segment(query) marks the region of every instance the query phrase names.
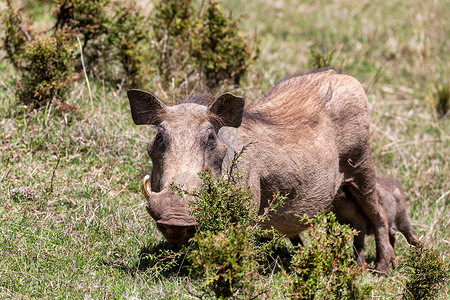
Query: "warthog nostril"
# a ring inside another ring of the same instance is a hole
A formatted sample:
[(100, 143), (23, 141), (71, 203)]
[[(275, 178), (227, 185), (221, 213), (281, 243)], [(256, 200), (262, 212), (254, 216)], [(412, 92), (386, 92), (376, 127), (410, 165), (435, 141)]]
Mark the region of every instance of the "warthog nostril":
[(195, 234), (196, 230), (196, 225), (177, 225), (173, 225), (174, 221), (173, 220), (168, 224), (168, 222), (164, 222), (158, 221), (157, 223), (157, 227), (168, 241), (172, 243), (178, 244), (183, 243)]
[(188, 236), (192, 236), (195, 235), (196, 232), (196, 228), (197, 227), (193, 226), (186, 229), (186, 233)]

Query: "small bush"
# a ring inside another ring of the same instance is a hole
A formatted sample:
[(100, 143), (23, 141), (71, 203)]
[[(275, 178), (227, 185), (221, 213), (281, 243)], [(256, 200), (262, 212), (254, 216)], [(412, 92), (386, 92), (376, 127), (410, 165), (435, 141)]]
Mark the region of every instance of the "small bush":
[(28, 63), (22, 68), (22, 77), (18, 83), (17, 92), (19, 98), (23, 103), (38, 107), (44, 106), (54, 100), (61, 102), (66, 100), (73, 84), (73, 58), (74, 44), (67, 35), (61, 34), (54, 37), (37, 37), (33, 43), (26, 43), (23, 60)]
[(196, 59), (201, 72), (204, 76), (208, 87), (211, 88), (217, 87), (225, 82), (231, 82), (239, 86), (241, 78), (245, 73), (250, 63), (258, 57), (259, 48), (251, 49), (250, 45), (245, 41), (244, 37), (238, 30), (237, 22), (226, 16), (221, 8), (217, 3), (210, 1), (204, 18), (203, 23), (200, 27), (200, 33), (198, 39), (191, 39), (192, 54)]
[(291, 268), (294, 274), (290, 287), (292, 297), (298, 299), (337, 299), (348, 298), (359, 299), (368, 295), (369, 289), (361, 288), (357, 283), (357, 276), (363, 271), (356, 264), (352, 256), (352, 248), (351, 239), (357, 233), (347, 225), (342, 225), (338, 223), (334, 214), (330, 212), (328, 215), (322, 214), (318, 215), (314, 220), (304, 217), (301, 221), (306, 223), (311, 227), (307, 234), (310, 240), (308, 245), (297, 247), (293, 255)]
[(199, 225), (198, 228), (201, 231), (209, 231), (215, 234), (226, 230), (230, 224), (240, 224), (245, 227), (249, 226), (257, 220), (257, 216), (252, 207), (252, 195), (250, 190), (246, 190), (236, 184), (236, 180), (240, 179), (238, 175), (229, 173), (229, 177), (214, 178), (210, 172), (198, 174), (203, 183), (202, 187), (198, 189), (193, 193), (189, 193), (193, 198), (190, 205), (195, 219)]
[(27, 43), (32, 41), (32, 37), (30, 33), (27, 29), (32, 21), (23, 17), (21, 11), (24, 8), (18, 9), (14, 8), (9, 0), (7, 0), (7, 8), (0, 14), (4, 33), (3, 38), (2, 36), (3, 42), (2, 48), (6, 51), (6, 57), (16, 69), (20, 69), (24, 67), (23, 57)]
[(17, 83), (16, 92), (19, 101), (25, 104), (36, 108), (46, 105), (54, 100), (58, 102), (64, 102), (73, 85), (74, 72), (73, 57), (75, 46), (72, 37), (61, 31), (57, 31), (53, 36), (37, 35), (28, 27), (31, 21), (23, 17), (20, 10), (16, 10), (8, 0), (7, 8), (2, 16), (3, 26), (5, 29), (5, 34), (3, 38), (3, 47), (7, 54), (7, 58), (21, 74), (20, 78)]
[(417, 247), (410, 247), (405, 256), (404, 261), (399, 266), (400, 272), (406, 277), (405, 290), (401, 299), (433, 299), (434, 297), (441, 287), (446, 286), (450, 281), (450, 269), (449, 265), (444, 263), (435, 249), (430, 249), (424, 248), (422, 245)]
[(189, 84), (192, 80), (198, 84), (199, 79), (210, 89), (214, 89), (226, 83), (238, 84), (251, 63), (257, 58), (259, 51), (257, 47), (251, 47), (246, 41), (243, 35), (239, 32), (236, 20), (226, 16), (219, 5), (212, 1), (207, 2), (205, 14), (200, 8), (196, 11), (191, 1), (180, 0), (160, 1), (155, 7), (155, 14), (152, 20), (153, 35), (154, 41), (153, 46), (158, 74), (163, 77), (166, 85), (173, 82), (177, 84)]
[[(131, 6), (121, 6), (116, 9), (112, 18), (113, 22), (109, 25), (108, 32), (108, 42), (114, 50), (109, 54), (114, 56), (122, 68), (124, 74), (128, 80), (127, 85), (141, 88), (145, 85), (145, 81), (149, 75), (155, 73), (155, 69), (151, 61), (154, 60), (153, 53), (150, 48), (149, 35), (149, 31), (146, 25), (146, 20), (136, 9)], [(121, 73), (114, 75), (120, 77)]]
[(202, 79), (211, 90), (227, 82), (238, 84), (249, 65), (257, 57), (257, 50), (253, 51), (238, 31), (237, 22), (225, 16), (219, 5), (213, 2), (208, 2), (205, 15), (200, 9), (196, 9), (191, 1), (180, 0), (160, 1), (155, 4), (154, 14), (149, 20), (142, 16), (135, 6), (122, 6), (108, 0), (83, 1), (65, 0), (57, 0), (58, 8), (55, 14), (57, 19), (55, 28), (67, 30), (73, 34), (81, 35), (83, 42), (83, 51), (88, 67), (97, 76), (111, 81), (118, 80), (125, 76), (133, 87), (145, 87), (145, 80), (154, 79), (156, 74), (165, 88), (172, 84), (179, 85)]
[(54, 27), (56, 31), (59, 30), (66, 30), (72, 34), (81, 35), (84, 42), (83, 47), (84, 52), (87, 52), (86, 47), (90, 43), (95, 41), (100, 36), (107, 33), (107, 25), (109, 21), (105, 8), (110, 4), (110, 0), (56, 0), (57, 9), (55, 13), (56, 22)]
[[(232, 297), (252, 298), (255, 294), (268, 291), (258, 291), (254, 284), (262, 268), (260, 261), (264, 261), (274, 245), (280, 240), (280, 236), (273, 230), (263, 230), (259, 225), (268, 218), (269, 212), (277, 209), (283, 202), (285, 198), (275, 195), (264, 215), (258, 215), (254, 205), (251, 191), (240, 186), (241, 175), (237, 169), (237, 161), (242, 152), (236, 154), (231, 165), (225, 175), (216, 179), (208, 172), (199, 174), (204, 183), (200, 188), (192, 192), (183, 191), (180, 187), (173, 187), (179, 194), (194, 197), (190, 205), (194, 217), (198, 224), (199, 232), (191, 239), (193, 243), (192, 250), (186, 255), (190, 264), (188, 268), (193, 278), (201, 278), (200, 287), (205, 294), (223, 298)], [(270, 235), (275, 238), (267, 242), (257, 243), (259, 237)]]
[(164, 85), (168, 85), (174, 78), (178, 83), (183, 80), (186, 76), (190, 76), (194, 72), (193, 68), (194, 62), (190, 54), (189, 39), (193, 37), (197, 34), (196, 29), (198, 19), (193, 16), (193, 8), (191, 0), (172, 0), (170, 1), (160, 1), (155, 4), (154, 15), (151, 20), (151, 26), (153, 31), (152, 38), (153, 39), (152, 48), (154, 55), (157, 74), (162, 77)]
[[(144, 65), (144, 45), (149, 42), (149, 28), (145, 25), (146, 21), (134, 5), (124, 6), (108, 0), (81, 1), (75, 0), (57, 0), (56, 21), (55, 30), (64, 30), (80, 37), (82, 41), (82, 49), (87, 68), (96, 76), (112, 82), (117, 81), (121, 82), (124, 77), (128, 79), (128, 84), (140, 87)], [(77, 70), (81, 71), (81, 65), (77, 64)]]
[(193, 239), (196, 245), (193, 251), (188, 254), (191, 264), (189, 267), (192, 278), (203, 278), (201, 281), (201, 289), (210, 296), (214, 295), (218, 298), (228, 298), (233, 296), (246, 299), (255, 294), (257, 290), (254, 284), (258, 276), (258, 272), (261, 268), (255, 256), (258, 254), (251, 239), (251, 228), (247, 228), (239, 224), (231, 224), (225, 230), (215, 233), (208, 231), (200, 231)]

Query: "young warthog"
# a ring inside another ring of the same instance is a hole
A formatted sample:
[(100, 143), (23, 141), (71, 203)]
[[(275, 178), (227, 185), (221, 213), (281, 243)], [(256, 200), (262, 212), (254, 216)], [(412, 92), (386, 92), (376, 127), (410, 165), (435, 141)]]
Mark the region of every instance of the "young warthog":
[(262, 213), (276, 192), (288, 195), (285, 204), (263, 226), (268, 227), (272, 226), (287, 237), (293, 237), (308, 227), (300, 222), (298, 216), (307, 215), (311, 217), (322, 211), (330, 211), (333, 199), (340, 187), (346, 186), (371, 223), (375, 233), (377, 249), (377, 270), (387, 275), (390, 263), (394, 261), (394, 252), (389, 240), (387, 219), (376, 192), (376, 175), (369, 143), (369, 119), (367, 98), (361, 84), (354, 78), (329, 70), (294, 76), (281, 80), (260, 100), (244, 109), (244, 99), (228, 93), (223, 94), (216, 99), (203, 95), (196, 95), (183, 100), (176, 106), (167, 106), (151, 93), (138, 90), (128, 90), (133, 120), (138, 125), (155, 125), (157, 129), (155, 136), (148, 146), (148, 151), (153, 163), (151, 178), (151, 193), (148, 197), (148, 211), (167, 240), (173, 243), (182, 243), (195, 233), (196, 222), (190, 214), (188, 201), (166, 189), (173, 182), (184, 185), (184, 189), (191, 190), (201, 184), (196, 173), (208, 169), (215, 175), (220, 175), (230, 163), (234, 153), (251, 144), (240, 161), (241, 171), (244, 175), (244, 184), (249, 186), (253, 192), (256, 208)]
[[(376, 190), (381, 204), (384, 208), (386, 213), (389, 226), (389, 239), (392, 247), (394, 248), (396, 231), (400, 231), (405, 237), (410, 245), (418, 245), (418, 239), (411, 225), (410, 219), (406, 211), (405, 197), (398, 182), (394, 179), (377, 177)], [(371, 235), (375, 232), (370, 222), (362, 211), (358, 207), (352, 195), (344, 187), (343, 191), (340, 191), (333, 202), (333, 211), (340, 222), (349, 224), (354, 228), (360, 232), (354, 239), (354, 247), (358, 265), (361, 266), (365, 263), (365, 256), (364, 247), (366, 234)]]

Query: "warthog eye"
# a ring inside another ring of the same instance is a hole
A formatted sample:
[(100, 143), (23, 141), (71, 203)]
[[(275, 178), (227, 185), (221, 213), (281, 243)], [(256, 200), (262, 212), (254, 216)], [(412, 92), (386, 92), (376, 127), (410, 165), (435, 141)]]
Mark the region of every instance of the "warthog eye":
[(216, 145), (216, 136), (214, 132), (210, 132), (208, 136), (208, 139), (206, 140), (205, 147), (210, 149), (214, 149)]
[(158, 132), (154, 140), (152, 147), (152, 151), (159, 151), (161, 152), (165, 150), (165, 142), (163, 136), (161, 132)]
[(208, 143), (216, 141), (215, 140), (215, 134), (214, 133), (210, 133), (208, 137)]

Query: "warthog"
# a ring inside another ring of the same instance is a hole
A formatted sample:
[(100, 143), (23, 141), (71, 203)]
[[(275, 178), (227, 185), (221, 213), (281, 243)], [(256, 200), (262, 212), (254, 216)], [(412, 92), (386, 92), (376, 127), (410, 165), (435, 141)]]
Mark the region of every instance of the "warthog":
[(342, 185), (346, 187), (370, 221), (375, 231), (377, 256), (377, 271), (388, 274), (389, 264), (395, 261), (394, 252), (389, 240), (387, 219), (376, 192), (376, 175), (369, 143), (369, 124), (368, 101), (362, 86), (355, 78), (328, 70), (287, 77), (276, 84), (271, 90), (257, 102), (244, 108), (244, 98), (228, 93), (220, 95), (217, 99), (204, 95), (197, 95), (184, 99), (174, 106), (167, 106), (153, 94), (133, 89), (128, 91), (132, 117), (136, 125), (156, 125), (156, 134), (147, 149), (153, 163), (150, 182), (152, 194), (148, 198), (148, 211), (155, 220), (158, 228), (169, 242), (182, 243), (194, 234), (196, 223), (190, 213), (187, 200), (173, 193), (166, 188), (171, 183), (182, 184), (186, 190), (193, 190), (201, 183), (196, 173), (209, 169), (214, 175), (220, 175), (230, 163), (234, 153), (251, 144), (240, 161), (245, 184), (251, 188), (257, 209), (262, 213), (275, 193), (279, 192), (288, 196), (283, 207), (278, 209), (263, 226), (268, 227), (272, 226), (287, 237), (293, 237), (308, 227), (299, 222), (299, 215), (313, 216), (322, 211), (330, 211), (334, 197)]
[[(411, 222), (406, 210), (405, 196), (398, 182), (392, 178), (387, 178), (377, 177), (376, 190), (381, 204), (384, 208), (387, 216), (389, 228), (389, 239), (393, 249), (396, 239), (395, 235), (396, 231), (400, 231), (411, 245), (417, 245), (419, 241), (411, 225)], [(354, 237), (354, 247), (358, 265), (361, 266), (365, 263), (365, 253), (364, 249), (365, 241), (365, 234), (370, 235), (374, 234), (374, 230), (371, 224), (365, 215), (360, 209), (355, 202), (352, 195), (345, 188), (338, 194), (333, 202), (333, 206), (332, 210), (340, 222), (349, 224), (354, 228), (359, 231), (358, 235)]]

